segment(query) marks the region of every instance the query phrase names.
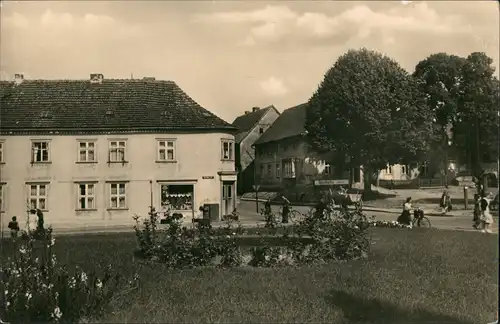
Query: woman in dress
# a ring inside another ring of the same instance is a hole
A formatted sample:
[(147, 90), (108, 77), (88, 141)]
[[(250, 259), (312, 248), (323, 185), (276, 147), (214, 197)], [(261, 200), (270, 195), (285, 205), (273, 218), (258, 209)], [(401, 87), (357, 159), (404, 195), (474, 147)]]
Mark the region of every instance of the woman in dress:
[(403, 210), (397, 221), (402, 224), (404, 224), (410, 226), (412, 225), (411, 220), (412, 222), (411, 214), (412, 210), (411, 197), (407, 197), (406, 201), (403, 206)]
[(490, 211), (490, 203), (492, 199), (493, 194), (491, 193), (487, 196), (489, 197), (484, 197), (484, 194), (481, 200), (481, 214), (482, 230), (480, 230), (484, 233), (492, 233), (491, 226), (493, 223), (493, 218)]

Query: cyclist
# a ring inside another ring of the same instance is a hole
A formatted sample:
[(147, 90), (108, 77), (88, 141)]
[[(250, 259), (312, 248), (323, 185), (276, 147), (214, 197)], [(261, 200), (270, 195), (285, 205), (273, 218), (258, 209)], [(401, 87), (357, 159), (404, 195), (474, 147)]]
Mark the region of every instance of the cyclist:
[(402, 224), (408, 225), (408, 226), (412, 227), (412, 220), (411, 216), (412, 206), (411, 201), (412, 203), (411, 197), (408, 197), (406, 200), (405, 204), (404, 202), (402, 214), (398, 217), (397, 221)]

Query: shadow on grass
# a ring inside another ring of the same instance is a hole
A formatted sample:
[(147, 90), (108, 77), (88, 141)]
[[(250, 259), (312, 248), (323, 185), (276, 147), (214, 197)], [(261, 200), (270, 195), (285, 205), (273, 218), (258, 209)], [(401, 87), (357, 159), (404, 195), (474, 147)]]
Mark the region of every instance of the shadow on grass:
[(375, 299), (370, 299), (361, 296), (357, 296), (341, 291), (332, 290), (327, 297), (327, 301), (333, 306), (342, 310), (344, 314), (344, 323), (385, 323), (389, 324), (410, 323), (443, 323), (466, 324), (474, 324), (472, 322), (441, 314), (439, 314), (420, 309), (412, 310), (405, 310), (393, 304)]

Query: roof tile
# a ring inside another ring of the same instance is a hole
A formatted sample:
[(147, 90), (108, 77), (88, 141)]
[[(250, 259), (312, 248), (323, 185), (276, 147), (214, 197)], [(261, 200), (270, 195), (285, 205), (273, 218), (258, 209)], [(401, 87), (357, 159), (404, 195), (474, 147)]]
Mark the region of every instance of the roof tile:
[(114, 132), (127, 131), (168, 131), (222, 130), (234, 132), (236, 128), (202, 107), (192, 99), (172, 81), (157, 81), (104, 79), (101, 84), (91, 84), (89, 80), (26, 80), (16, 87), (13, 82), (0, 82), (0, 133), (30, 132), (41, 133), (51, 131), (67, 132), (104, 131)]
[(257, 140), (254, 144), (255, 145), (276, 141), (282, 140), (283, 139), (300, 135), (305, 132), (306, 113), (307, 109), (307, 102), (294, 107), (284, 110), (281, 114), (269, 128)]

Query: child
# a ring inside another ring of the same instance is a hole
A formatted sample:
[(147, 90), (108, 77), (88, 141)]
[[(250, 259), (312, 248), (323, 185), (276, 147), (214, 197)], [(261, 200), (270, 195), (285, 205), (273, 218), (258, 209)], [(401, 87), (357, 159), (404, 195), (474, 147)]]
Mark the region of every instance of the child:
[(490, 194), (488, 198), (483, 195), (483, 196), (481, 200), (481, 221), (483, 225), (482, 228), (482, 232), (485, 233), (492, 233), (491, 226), (493, 222), (493, 218), (490, 212), (489, 206), (490, 204), (492, 194), (490, 192)]
[(18, 233), (20, 229), (17, 221), (17, 217), (15, 216), (13, 216), (11, 221), (9, 222), (8, 227), (11, 231), (11, 237), (13, 238), (17, 238)]

